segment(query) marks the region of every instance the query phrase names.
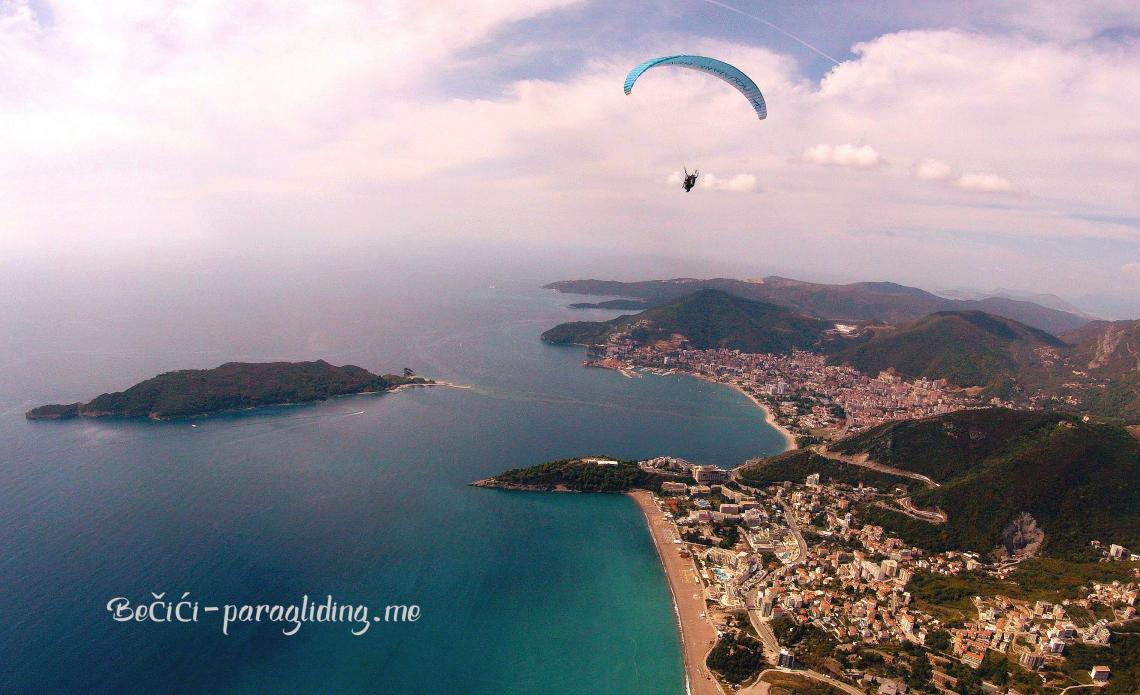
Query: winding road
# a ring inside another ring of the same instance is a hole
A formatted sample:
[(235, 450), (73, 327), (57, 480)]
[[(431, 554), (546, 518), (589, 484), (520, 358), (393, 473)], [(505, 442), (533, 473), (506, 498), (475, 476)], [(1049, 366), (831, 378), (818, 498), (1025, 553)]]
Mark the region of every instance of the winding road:
[(765, 674), (772, 673), (782, 673), (795, 674), (813, 680), (819, 681), (853, 695), (865, 695), (864, 691), (856, 687), (825, 675), (814, 671), (779, 668), (770, 668), (762, 672), (755, 683), (738, 691), (742, 695), (767, 695), (770, 685), (762, 680)]
[(865, 454), (855, 456), (840, 454), (829, 450), (826, 446), (821, 444), (810, 449), (815, 453), (825, 458), (838, 462), (865, 468), (879, 472), (912, 479), (919, 481), (932, 488), (940, 487), (940, 484), (928, 477), (914, 472), (878, 463), (872, 460)]

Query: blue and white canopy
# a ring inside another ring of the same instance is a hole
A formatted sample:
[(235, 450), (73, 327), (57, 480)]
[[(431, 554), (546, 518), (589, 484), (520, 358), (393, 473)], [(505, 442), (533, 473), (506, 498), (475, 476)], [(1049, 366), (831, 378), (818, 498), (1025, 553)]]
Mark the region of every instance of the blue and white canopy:
[(732, 85), (748, 99), (760, 120), (766, 119), (766, 106), (764, 98), (754, 81), (737, 68), (725, 62), (703, 56), (687, 55), (673, 55), (653, 59), (640, 64), (632, 69), (627, 76), (624, 85), (624, 94), (629, 95), (637, 79), (647, 70), (660, 66), (671, 65), (696, 70), (710, 74)]

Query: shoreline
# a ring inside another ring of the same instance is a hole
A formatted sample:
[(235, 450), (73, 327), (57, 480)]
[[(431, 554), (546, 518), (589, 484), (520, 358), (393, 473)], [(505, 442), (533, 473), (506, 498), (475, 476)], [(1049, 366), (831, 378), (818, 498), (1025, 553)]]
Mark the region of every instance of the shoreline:
[(766, 422), (782, 436), (786, 445), (781, 453), (799, 448), (795, 435), (793, 434), (776, 420), (770, 407), (736, 384), (722, 382), (702, 375), (692, 374), (688, 372), (677, 372), (681, 374), (687, 374), (708, 383), (715, 384), (729, 388), (744, 396), (764, 413)]
[(778, 431), (785, 440), (785, 452), (798, 448), (798, 443), (795, 435), (776, 420), (770, 407), (751, 394), (747, 392), (743, 389), (733, 384), (722, 384), (742, 394), (764, 412), (765, 418), (769, 425)]
[[(691, 559), (680, 557), (672, 540), (667, 534), (667, 527), (672, 525), (663, 515), (650, 492), (642, 489), (624, 493), (633, 500), (644, 516), (670, 590), (680, 638), (687, 693), (691, 695), (723, 695), (724, 692), (716, 678), (705, 665), (705, 660), (717, 638), (717, 631), (708, 620), (703, 586), (697, 576)], [(707, 616), (703, 619), (699, 616), (703, 613)]]

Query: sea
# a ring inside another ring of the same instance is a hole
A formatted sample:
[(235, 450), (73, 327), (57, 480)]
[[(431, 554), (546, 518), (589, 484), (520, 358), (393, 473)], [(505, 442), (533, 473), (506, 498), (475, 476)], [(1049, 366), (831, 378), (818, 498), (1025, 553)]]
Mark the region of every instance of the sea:
[[(782, 450), (782, 438), (740, 393), (685, 376), (636, 376), (582, 367), (583, 349), (545, 345), (540, 332), (562, 321), (611, 318), (620, 312), (567, 308), (582, 298), (541, 289), (546, 281), (586, 274), (585, 266), (498, 261), (493, 253), (461, 259), (392, 253), (291, 259), (272, 265), (237, 257), (193, 267), (62, 269), (8, 273), (0, 286), (0, 693), (358, 693), (679, 694), (685, 691), (679, 640), (670, 594), (643, 517), (630, 499), (619, 495), (518, 493), (472, 488), (467, 483), (509, 469), (588, 453), (627, 458), (669, 455), (725, 466)], [(464, 386), (423, 388), (182, 420), (112, 419), (28, 422), (22, 413), (36, 404), (84, 400), (172, 369), (213, 367), (225, 361), (308, 360), (355, 364), (379, 372), (413, 371)], [(380, 615), (387, 606), (417, 607), (417, 620), (371, 622), (365, 632), (351, 622), (304, 623), (292, 636), (284, 623), (231, 621), (223, 635), (225, 608), (330, 601)], [(110, 607), (156, 602), (198, 602), (197, 622), (118, 621)]]

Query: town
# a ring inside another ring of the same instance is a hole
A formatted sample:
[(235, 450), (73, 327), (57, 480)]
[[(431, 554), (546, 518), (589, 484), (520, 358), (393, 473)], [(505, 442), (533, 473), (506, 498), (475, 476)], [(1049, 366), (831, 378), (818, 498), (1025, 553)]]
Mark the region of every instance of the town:
[(944, 380), (919, 379), (908, 381), (886, 371), (872, 377), (847, 366), (828, 364), (824, 356), (804, 351), (795, 351), (788, 355), (746, 353), (727, 349), (696, 350), (687, 347), (688, 341), (681, 338), (642, 346), (623, 331), (610, 336), (605, 345), (591, 347), (585, 365), (621, 370), (629, 376), (634, 369), (645, 369), (657, 374), (686, 373), (733, 387), (765, 405), (774, 419), (774, 424), (788, 432), (801, 444), (851, 435), (886, 422), (927, 417), (969, 408), (996, 406), (1014, 407), (1013, 403), (994, 398), (983, 401), (969, 390), (951, 386)]
[[(836, 686), (854, 686), (858, 692), (971, 692), (958, 686), (960, 680), (974, 680), (989, 693), (1048, 692), (1080, 683), (1103, 683), (1112, 677), (1109, 666), (1095, 665), (1075, 681), (1065, 656), (1072, 645), (1108, 645), (1111, 626), (1135, 619), (1140, 569), (1131, 569), (1131, 580), (1089, 584), (1071, 598), (1056, 602), (1023, 600), (999, 594), (969, 597), (969, 610), (953, 616), (935, 601), (922, 599), (921, 588), (950, 578), (976, 576), (995, 581), (1007, 576), (1017, 561), (989, 562), (978, 554), (952, 551), (934, 554), (910, 546), (878, 526), (860, 521), (858, 510), (870, 504), (890, 504), (895, 496), (870, 486), (827, 482), (816, 472), (799, 481), (753, 486), (738, 471), (694, 464), (669, 456), (640, 461), (639, 468), (664, 477), (657, 500), (659, 510), (671, 523), (672, 551), (691, 561), (703, 588), (709, 617), (722, 639), (738, 639), (743, 646), (755, 634), (769, 663), (806, 670)], [(1139, 556), (1118, 545), (1095, 543), (1103, 562), (1138, 560)]]

